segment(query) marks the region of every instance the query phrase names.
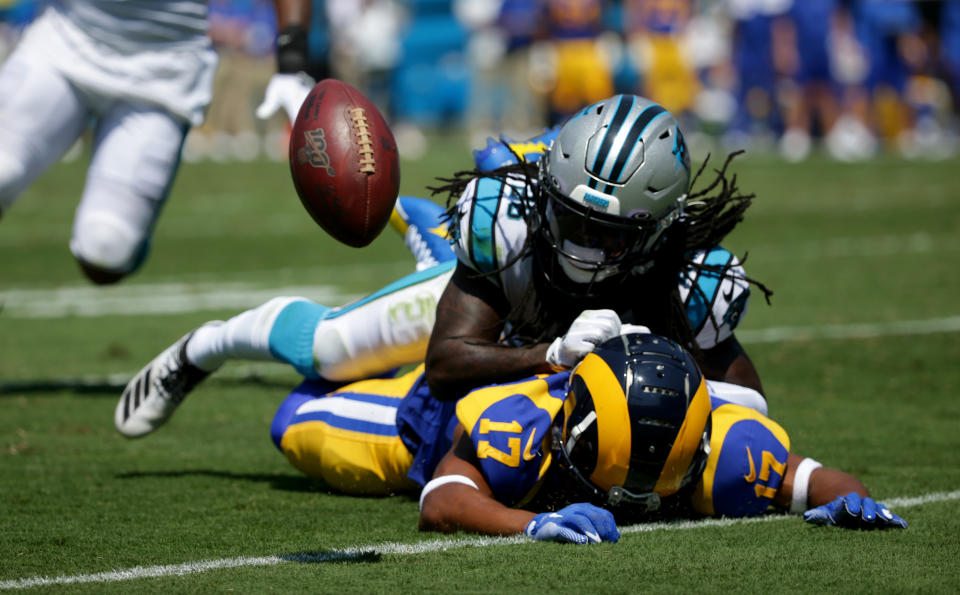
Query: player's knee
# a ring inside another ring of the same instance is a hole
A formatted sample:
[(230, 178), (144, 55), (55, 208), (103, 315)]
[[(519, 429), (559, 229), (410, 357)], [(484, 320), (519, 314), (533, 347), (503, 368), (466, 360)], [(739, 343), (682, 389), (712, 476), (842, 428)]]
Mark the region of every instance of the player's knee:
[(70, 244), (71, 252), (88, 278), (93, 282), (99, 284), (108, 284), (116, 282), (135, 271), (144, 260), (148, 247), (148, 237), (144, 231), (136, 228), (127, 222), (108, 213), (97, 212), (88, 214), (76, 222)]
[(28, 172), (27, 165), (17, 156), (5, 151), (0, 150), (0, 215), (2, 215), (12, 204), (23, 189)]
[(313, 339), (313, 358), (315, 367), (319, 374), (327, 379), (335, 381), (350, 381), (358, 378), (354, 368), (352, 359), (348, 351), (347, 346), (338, 328), (320, 328)]

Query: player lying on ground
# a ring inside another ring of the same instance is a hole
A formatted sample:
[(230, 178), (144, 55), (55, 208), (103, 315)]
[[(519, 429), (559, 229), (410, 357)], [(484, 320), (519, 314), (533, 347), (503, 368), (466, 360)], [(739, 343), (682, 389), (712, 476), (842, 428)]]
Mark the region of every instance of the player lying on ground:
[(705, 380), (691, 355), (672, 340), (633, 330), (598, 345), (575, 369), (477, 389), (455, 403), (432, 399), (420, 368), (397, 378), (360, 381), (333, 389), (325, 381), (305, 380), (281, 405), (270, 428), (274, 443), (297, 469), (347, 494), (370, 495), (420, 491), (420, 529), (449, 532), (458, 530), (497, 535), (524, 533), (534, 539), (584, 543), (618, 540), (617, 524), (655, 518), (711, 516), (741, 517), (764, 514), (769, 507), (803, 514), (807, 522), (861, 529), (907, 527), (903, 520), (872, 499), (863, 484), (854, 477), (792, 453), (788, 434), (775, 422), (754, 409), (729, 402), (726, 397), (750, 391), (761, 404), (764, 400), (751, 389)]
[[(230, 359), (288, 362), (307, 378), (347, 381), (374, 376), (424, 359), (434, 323), (435, 307), (457, 266), (462, 277), (477, 264), (481, 249), (503, 255), (524, 247), (528, 231), (525, 221), (516, 218), (519, 197), (510, 185), (485, 177), (465, 192), (457, 207), (461, 210), (495, 201), (500, 218), (459, 217), (468, 227), (459, 226), (455, 241), (459, 262), (449, 242), (442, 208), (427, 200), (401, 196), (392, 222), (416, 256), (418, 271), (357, 302), (341, 308), (329, 308), (301, 297), (279, 297), (224, 322), (213, 321), (186, 335), (147, 365), (127, 386), (116, 410), (116, 425), (123, 435), (139, 437), (162, 425), (193, 387)], [(732, 333), (748, 307), (749, 289), (745, 273), (732, 253), (713, 245), (687, 254), (679, 271), (675, 271), (673, 289), (659, 296), (687, 317), (682, 326), (693, 330), (697, 352), (714, 362), (712, 378), (734, 380), (759, 389), (755, 372)], [(555, 356), (572, 365), (596, 343), (619, 332), (620, 314), (609, 311), (588, 313), (550, 340), (558, 346)], [(559, 131), (555, 129), (526, 143), (492, 142), (474, 157), (479, 170), (516, 165), (519, 157), (534, 164)], [(519, 281), (531, 279), (534, 256), (523, 251), (515, 262), (498, 273), (517, 296), (525, 293)], [(660, 167), (679, 168), (679, 155), (659, 160)], [(635, 302), (649, 304), (651, 298), (633, 290)], [(681, 261), (671, 258), (670, 265), (655, 274), (662, 277)], [(697, 193), (702, 204), (713, 204), (702, 192)], [(680, 176), (683, 185), (689, 177), (684, 169)], [(644, 104), (664, 117), (654, 104)], [(650, 257), (654, 259), (669, 253), (661, 251)], [(747, 371), (742, 375), (728, 373), (737, 369)], [(671, 302), (673, 290), (679, 301)], [(563, 367), (558, 359), (551, 366)]]

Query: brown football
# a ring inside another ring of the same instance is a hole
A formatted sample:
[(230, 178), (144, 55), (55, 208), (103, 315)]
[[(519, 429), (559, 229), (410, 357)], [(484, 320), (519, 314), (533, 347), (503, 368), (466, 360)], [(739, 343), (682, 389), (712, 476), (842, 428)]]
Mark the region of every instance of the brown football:
[(290, 169), (295, 187), (303, 205), (315, 221), (329, 234), (345, 244), (356, 247), (366, 246), (378, 236), (388, 222), (398, 195), (400, 176), (397, 146), (391, 130), (376, 106), (357, 89), (337, 79), (325, 79), (315, 85), (303, 103), (292, 128), (289, 150)]

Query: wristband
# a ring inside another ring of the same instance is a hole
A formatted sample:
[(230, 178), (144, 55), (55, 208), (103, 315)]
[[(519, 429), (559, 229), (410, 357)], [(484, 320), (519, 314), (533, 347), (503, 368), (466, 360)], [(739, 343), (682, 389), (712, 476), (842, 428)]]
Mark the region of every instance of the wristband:
[(427, 494), (437, 488), (450, 483), (458, 483), (466, 485), (478, 490), (480, 490), (473, 480), (463, 475), (456, 474), (452, 475), (447, 475), (435, 478), (425, 484), (421, 492), (419, 503), (419, 507), (422, 511), (422, 505)]
[(283, 74), (292, 74), (307, 70), (308, 62), (308, 40), (306, 28), (299, 25), (289, 25), (278, 33), (276, 44), (277, 72)]
[(810, 476), (814, 470), (822, 467), (822, 464), (810, 458), (804, 458), (798, 465), (794, 475), (790, 512), (797, 514), (801, 513), (807, 510), (808, 504), (808, 489)]

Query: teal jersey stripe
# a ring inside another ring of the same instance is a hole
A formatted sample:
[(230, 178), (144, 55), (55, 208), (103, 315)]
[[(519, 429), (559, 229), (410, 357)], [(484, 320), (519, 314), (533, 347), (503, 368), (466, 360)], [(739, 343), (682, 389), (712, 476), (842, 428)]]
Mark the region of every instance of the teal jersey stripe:
[(408, 275), (361, 299), (339, 308), (328, 310), (322, 319), (333, 319), (379, 298), (451, 271), (456, 265), (456, 258)]
[(470, 226), (470, 256), (474, 266), (479, 272), (488, 273), (496, 268), (495, 245), (495, 232), (494, 223), (496, 219), (503, 188), (503, 182), (488, 178), (482, 178), (477, 181), (476, 194), (472, 207)]

